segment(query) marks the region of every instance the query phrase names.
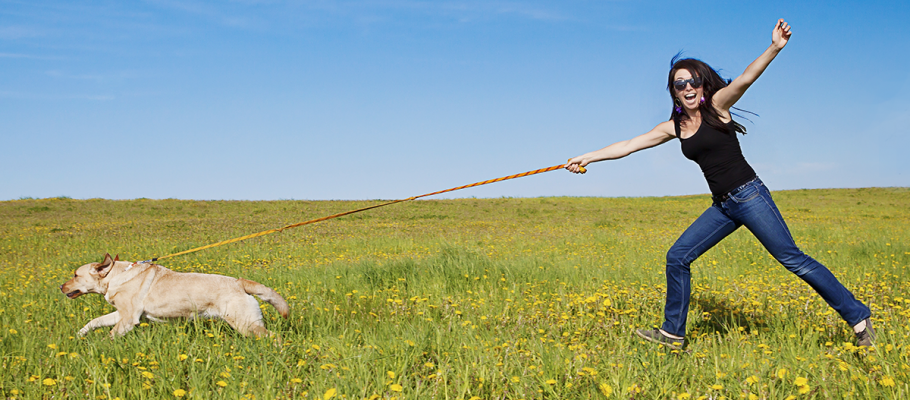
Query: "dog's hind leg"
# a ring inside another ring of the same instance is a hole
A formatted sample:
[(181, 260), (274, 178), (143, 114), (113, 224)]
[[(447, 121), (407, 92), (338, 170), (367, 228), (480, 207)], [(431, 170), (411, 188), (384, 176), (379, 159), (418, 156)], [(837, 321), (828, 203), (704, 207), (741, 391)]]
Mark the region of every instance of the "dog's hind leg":
[(245, 295), (240, 299), (234, 299), (231, 303), (226, 305), (226, 309), (231, 311), (223, 314), (222, 317), (230, 326), (245, 336), (254, 335), (258, 337), (269, 334), (269, 332), (265, 327), (259, 304), (253, 296)]
[(100, 327), (111, 326), (115, 325), (119, 321), (120, 317), (118, 312), (114, 310), (114, 312), (98, 317), (92, 320), (88, 323), (78, 332), (79, 336), (84, 336), (88, 333), (95, 329)]

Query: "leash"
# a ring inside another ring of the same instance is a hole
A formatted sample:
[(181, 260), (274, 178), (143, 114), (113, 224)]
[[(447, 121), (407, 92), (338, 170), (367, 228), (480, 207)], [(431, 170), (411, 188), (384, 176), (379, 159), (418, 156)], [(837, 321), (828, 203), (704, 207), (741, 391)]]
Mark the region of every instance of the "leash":
[[(211, 248), (258, 237), (306, 225), (324, 221), (360, 212), (395, 204), (415, 200), (421, 198), (498, 182), (538, 174), (564, 168), (567, 164), (562, 164), (554, 166), (484, 181), (425, 194), (404, 199), (394, 200), (383, 203), (344, 212), (281, 227), (267, 230), (187, 250), (135, 263), (134, 264), (155, 262), (164, 259), (192, 253)], [(580, 166), (580, 173), (585, 173), (586, 169)]]

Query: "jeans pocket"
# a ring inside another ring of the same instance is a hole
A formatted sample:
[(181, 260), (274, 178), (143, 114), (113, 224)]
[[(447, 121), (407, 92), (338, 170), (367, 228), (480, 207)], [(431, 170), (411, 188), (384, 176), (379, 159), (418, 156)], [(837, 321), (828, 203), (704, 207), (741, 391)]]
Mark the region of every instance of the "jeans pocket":
[(729, 197), (737, 203), (742, 203), (747, 202), (756, 198), (761, 194), (758, 186), (758, 184), (748, 184), (735, 194), (731, 194)]

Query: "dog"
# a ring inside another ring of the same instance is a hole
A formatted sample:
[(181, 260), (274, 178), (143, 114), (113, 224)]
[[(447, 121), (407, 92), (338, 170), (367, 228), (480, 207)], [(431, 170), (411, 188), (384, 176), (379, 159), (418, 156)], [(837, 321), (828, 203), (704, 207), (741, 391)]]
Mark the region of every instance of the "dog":
[(110, 333), (112, 338), (124, 335), (140, 322), (141, 316), (158, 323), (168, 319), (206, 317), (222, 319), (244, 336), (254, 335), (258, 337), (272, 334), (265, 327), (260, 307), (253, 295), (272, 305), (282, 317), (287, 318), (289, 314), (289, 307), (285, 299), (272, 289), (254, 281), (210, 274), (176, 272), (162, 266), (150, 263), (131, 263), (105, 253), (103, 262), (85, 264), (74, 271), (74, 276), (59, 288), (71, 300), (83, 294), (94, 293), (102, 294), (107, 302), (115, 307), (116, 311), (91, 320), (78, 333), (83, 336), (99, 327), (113, 326)]

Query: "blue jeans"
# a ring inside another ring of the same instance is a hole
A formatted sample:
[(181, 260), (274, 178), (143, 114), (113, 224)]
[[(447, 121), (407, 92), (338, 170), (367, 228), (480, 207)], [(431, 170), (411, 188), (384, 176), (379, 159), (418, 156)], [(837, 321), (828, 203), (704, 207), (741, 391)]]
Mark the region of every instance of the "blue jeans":
[(734, 190), (724, 199), (717, 199), (680, 237), (668, 252), (666, 269), (667, 293), (663, 330), (673, 335), (684, 336), (686, 331), (686, 321), (690, 301), (691, 283), (690, 264), (700, 256), (744, 224), (777, 261), (811, 286), (852, 327), (871, 315), (870, 309), (854, 297), (835, 277), (826, 267), (798, 249), (768, 190), (759, 178), (755, 179)]

